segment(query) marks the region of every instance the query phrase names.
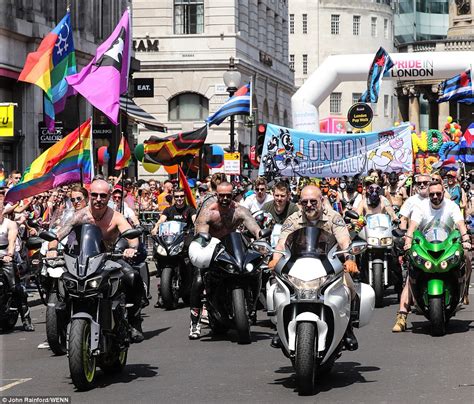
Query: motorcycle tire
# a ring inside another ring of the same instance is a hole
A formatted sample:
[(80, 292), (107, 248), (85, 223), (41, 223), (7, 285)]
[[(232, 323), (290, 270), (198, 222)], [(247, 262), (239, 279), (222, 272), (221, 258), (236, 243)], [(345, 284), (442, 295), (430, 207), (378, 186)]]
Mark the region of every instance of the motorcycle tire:
[(378, 308), (383, 307), (384, 293), (384, 268), (382, 263), (374, 263), (372, 267), (373, 277), (373, 287), (375, 294), (375, 307)]
[(221, 323), (216, 320), (213, 314), (209, 311), (208, 310), (209, 325), (214, 335), (223, 335), (227, 333), (229, 329), (228, 327)]
[(47, 340), (51, 350), (55, 355), (60, 356), (66, 354), (66, 344), (67, 332), (66, 325), (61, 324), (61, 321), (56, 310), (55, 306), (58, 302), (58, 296), (54, 292), (49, 295), (48, 304), (46, 312), (46, 332)]
[(15, 326), (17, 322), (19, 314), (17, 310), (15, 311), (12, 310), (7, 313), (5, 317), (0, 320), (0, 327), (4, 332), (11, 331)]
[(164, 307), (169, 310), (173, 310), (178, 307), (179, 295), (179, 283), (177, 269), (178, 268), (166, 267), (162, 270), (160, 286), (160, 291), (163, 302)]
[(238, 335), (238, 344), (247, 344), (251, 343), (250, 324), (247, 312), (247, 307), (244, 290), (240, 288), (237, 288), (232, 291), (232, 299), (234, 315), (234, 319), (236, 328)]
[(316, 330), (315, 324), (311, 322), (299, 322), (297, 325), (296, 348), (295, 361), (294, 365), (296, 373), (297, 388), (299, 395), (308, 395), (313, 394), (316, 371), (315, 355), (317, 351)]
[(431, 330), (431, 336), (441, 336), (445, 335), (446, 331), (446, 323), (444, 303), (443, 301), (444, 297), (442, 296), (438, 296), (429, 298), (429, 311)]
[(123, 371), (127, 361), (128, 351), (128, 347), (119, 352), (114, 352), (108, 360), (103, 361), (99, 365), (103, 372), (107, 374), (117, 374)]
[(74, 386), (80, 391), (85, 391), (93, 388), (96, 371), (96, 357), (91, 355), (90, 354), (91, 328), (90, 323), (84, 319), (75, 319), (71, 321), (68, 349), (68, 356), (70, 373)]

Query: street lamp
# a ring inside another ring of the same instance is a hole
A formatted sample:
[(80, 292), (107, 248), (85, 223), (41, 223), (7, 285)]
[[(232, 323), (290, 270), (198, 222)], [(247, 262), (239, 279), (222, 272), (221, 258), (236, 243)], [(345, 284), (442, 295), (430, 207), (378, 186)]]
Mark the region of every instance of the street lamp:
[[(241, 75), (239, 71), (235, 69), (234, 58), (230, 56), (229, 63), (229, 69), (225, 72), (223, 76), (224, 82), (227, 87), (227, 91), (231, 98), (237, 90), (240, 85), (241, 79)], [(235, 116), (231, 114), (230, 119), (230, 151), (231, 153), (235, 152), (234, 138), (235, 136), (234, 130)]]

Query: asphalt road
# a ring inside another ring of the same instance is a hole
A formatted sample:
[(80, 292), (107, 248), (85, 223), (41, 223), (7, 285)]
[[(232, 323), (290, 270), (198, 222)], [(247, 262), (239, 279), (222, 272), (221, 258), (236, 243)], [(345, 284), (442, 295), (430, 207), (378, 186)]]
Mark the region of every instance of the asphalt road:
[(1, 350), (0, 395), (7, 396), (38, 395), (42, 396), (61, 395), (72, 396), (71, 403), (197, 403), (272, 402), (391, 403), (461, 403), (473, 402), (474, 392), (474, 321), (473, 304), (462, 309), (451, 322), (446, 337), (432, 338), (423, 316), (409, 315), (409, 331), (395, 335), (391, 331), (397, 307), (393, 301), (386, 307), (376, 310), (371, 324), (357, 332), (360, 348), (354, 352), (344, 352), (327, 378), (320, 380), (316, 396), (300, 398), (295, 390), (294, 373), (290, 362), (280, 351), (269, 346), (272, 331), (264, 313), (259, 311), (259, 324), (253, 328), (253, 341), (251, 345), (237, 345), (235, 334), (230, 333), (227, 339), (214, 339), (204, 327), (202, 340), (188, 341), (189, 311), (185, 308), (170, 312), (148, 306), (144, 326), (146, 341), (129, 349), (128, 364), (121, 376), (111, 377), (98, 373), (96, 389), (86, 392), (76, 392), (69, 377), (67, 357), (54, 357), (49, 350), (37, 349), (37, 345), (45, 340), (44, 307), (39, 305), (32, 310), (36, 331), (32, 333), (23, 332), (18, 326), (12, 334), (0, 335)]

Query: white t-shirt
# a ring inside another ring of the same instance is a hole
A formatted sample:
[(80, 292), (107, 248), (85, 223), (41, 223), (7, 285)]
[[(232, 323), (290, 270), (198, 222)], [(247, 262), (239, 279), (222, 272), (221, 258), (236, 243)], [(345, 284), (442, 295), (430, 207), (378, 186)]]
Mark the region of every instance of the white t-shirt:
[(247, 208), (253, 213), (259, 210), (261, 210), (264, 204), (273, 200), (273, 196), (269, 194), (266, 194), (265, 200), (261, 203), (256, 199), (256, 194), (253, 194), (248, 197), (242, 202), (241, 201), (241, 205)]
[(434, 209), (431, 204), (429, 199), (427, 199), (422, 202), (420, 206), (416, 208), (412, 214), (411, 219), (420, 225), (417, 227), (423, 232), (430, 228), (437, 227), (455, 229), (455, 224), (463, 220), (463, 216), (459, 207), (456, 203), (450, 200), (444, 199), (440, 208)]
[(410, 219), (413, 214), (413, 213), (416, 208), (421, 208), (421, 206), (423, 202), (428, 200), (429, 202), (429, 198), (423, 198), (419, 195), (417, 194), (408, 198), (403, 204), (399, 211), (400, 215), (409, 219)]

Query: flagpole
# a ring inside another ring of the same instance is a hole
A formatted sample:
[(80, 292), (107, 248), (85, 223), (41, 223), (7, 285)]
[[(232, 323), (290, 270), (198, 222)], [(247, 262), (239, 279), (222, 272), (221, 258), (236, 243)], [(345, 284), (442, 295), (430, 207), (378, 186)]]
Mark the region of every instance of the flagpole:
[(90, 143), (89, 147), (90, 151), (90, 155), (91, 173), (91, 183), (94, 178), (95, 174), (94, 157), (94, 150), (93, 131), (93, 115), (91, 115), (90, 122), (91, 120), (90, 127)]
[[(80, 107), (79, 102), (80, 94), (78, 93), (76, 97), (77, 115), (77, 124), (78, 136), (79, 142), (82, 142), (80, 127)], [(80, 178), (81, 186), (85, 185), (84, 184), (83, 177), (83, 170), (82, 165), (81, 163), (80, 170)]]

